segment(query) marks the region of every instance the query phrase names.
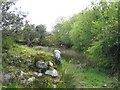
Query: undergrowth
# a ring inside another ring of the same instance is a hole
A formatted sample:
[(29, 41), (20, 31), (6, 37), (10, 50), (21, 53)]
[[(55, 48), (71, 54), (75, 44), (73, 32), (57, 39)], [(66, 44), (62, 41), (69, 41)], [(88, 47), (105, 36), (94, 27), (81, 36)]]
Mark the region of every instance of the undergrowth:
[(63, 83), (59, 84), (58, 87), (69, 88), (112, 88), (114, 87), (116, 83), (115, 78), (114, 78), (103, 71), (101, 69), (93, 67), (81, 67), (75, 66), (77, 65), (70, 62), (66, 62), (68, 61), (66, 59), (62, 59), (62, 77)]

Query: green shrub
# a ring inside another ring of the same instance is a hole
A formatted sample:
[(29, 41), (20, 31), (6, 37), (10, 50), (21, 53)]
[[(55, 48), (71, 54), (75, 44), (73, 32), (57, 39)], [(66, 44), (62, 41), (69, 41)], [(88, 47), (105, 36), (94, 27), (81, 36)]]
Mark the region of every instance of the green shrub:
[(10, 38), (3, 38), (2, 41), (2, 46), (3, 50), (6, 49), (10, 49), (11, 47), (12, 45), (13, 47), (14, 42), (15, 41)]
[(111, 38), (107, 37), (103, 39), (96, 42), (92, 44), (92, 46), (88, 48), (87, 53), (90, 59), (96, 62), (98, 66), (101, 66), (107, 69), (110, 69), (113, 74), (114, 71), (114, 74), (117, 69), (117, 61), (118, 63), (117, 59), (118, 55), (117, 57), (118, 54), (117, 54), (119, 47), (118, 49), (119, 45), (119, 42), (117, 45), (115, 38)]
[(97, 42), (93, 43), (93, 45), (92, 46), (88, 48), (87, 52), (89, 57), (98, 62), (99, 61), (97, 60), (102, 58), (102, 44), (101, 46), (102, 41)]

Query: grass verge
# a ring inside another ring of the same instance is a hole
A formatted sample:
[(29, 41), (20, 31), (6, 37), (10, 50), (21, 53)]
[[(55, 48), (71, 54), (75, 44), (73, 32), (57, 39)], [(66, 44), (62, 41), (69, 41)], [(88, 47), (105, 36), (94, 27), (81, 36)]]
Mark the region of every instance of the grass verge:
[(80, 68), (76, 67), (76, 64), (73, 64), (66, 61), (68, 60), (64, 59), (62, 61), (62, 77), (63, 83), (59, 84), (58, 87), (69, 88), (113, 88), (114, 86), (114, 82), (113, 77), (109, 76), (105, 73), (101, 71), (98, 70), (100, 69), (90, 67), (86, 67), (82, 68), (82, 67)]

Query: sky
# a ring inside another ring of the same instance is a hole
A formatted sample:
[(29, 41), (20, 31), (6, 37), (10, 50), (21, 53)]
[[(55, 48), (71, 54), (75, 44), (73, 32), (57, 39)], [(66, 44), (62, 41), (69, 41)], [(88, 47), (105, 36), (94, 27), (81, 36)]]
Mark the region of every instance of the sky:
[(30, 21), (30, 24), (40, 25), (41, 24), (45, 24), (47, 28), (47, 31), (51, 31), (53, 26), (54, 26), (59, 17), (65, 17), (67, 18), (77, 13), (82, 11), (85, 8), (91, 4), (90, 1), (92, 0), (18, 0), (16, 3), (16, 7), (21, 7), (21, 9), (20, 10), (24, 12), (29, 12), (29, 14), (28, 14), (26, 19)]

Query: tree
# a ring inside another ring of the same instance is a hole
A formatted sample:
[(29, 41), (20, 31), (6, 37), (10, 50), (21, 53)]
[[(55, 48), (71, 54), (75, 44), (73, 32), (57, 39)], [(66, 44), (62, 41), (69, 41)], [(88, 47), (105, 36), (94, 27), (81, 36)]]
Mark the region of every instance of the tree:
[(80, 13), (79, 14), (72, 17), (74, 19), (72, 25), (72, 29), (70, 33), (70, 36), (73, 43), (73, 47), (79, 51), (83, 51), (88, 53), (87, 54), (92, 60), (96, 61), (97, 65), (100, 66), (107, 68), (111, 68), (113, 72), (115, 72), (119, 69), (116, 67), (120, 66), (118, 64), (119, 60), (117, 59), (118, 57), (119, 50), (120, 42), (118, 42), (118, 37), (119, 39), (120, 35), (118, 32), (118, 3), (116, 2), (99, 2), (101, 3), (93, 4), (93, 6), (84, 10)]
[(32, 43), (35, 38), (37, 38), (36, 35), (37, 34), (35, 30), (35, 25), (30, 24), (32, 25), (28, 24), (26, 24), (22, 31), (21, 32), (22, 36), (26, 42), (28, 46), (32, 46), (34, 44)]
[(5, 49), (9, 49), (12, 45), (13, 47), (15, 40), (18, 38), (14, 38), (20, 35), (20, 33), (19, 33), (22, 28), (24, 24), (23, 25), (23, 21), (27, 14), (19, 11), (20, 10), (15, 9), (17, 10), (11, 10), (10, 7), (11, 7), (16, 4), (14, 3), (16, 2), (10, 1), (5, 0), (7, 1), (2, 0), (4, 1), (2, 3), (0, 0), (0, 11), (1, 15), (0, 20), (1, 18), (0, 26), (1, 24), (0, 28), (1, 26), (0, 31), (0, 35), (2, 32), (2, 48), (3, 52), (6, 51), (4, 52), (8, 51)]
[(69, 36), (69, 32), (71, 31), (71, 22), (64, 19), (65, 20), (62, 19), (61, 21), (54, 26), (54, 30), (53, 31), (55, 38), (55, 42), (57, 46), (61, 46), (61, 45), (67, 48), (70, 48), (72, 45), (71, 40)]
[(96, 38), (92, 44), (92, 46), (88, 48), (88, 50), (90, 57), (94, 60), (98, 62), (98, 65), (101, 65), (105, 67), (106, 68), (111, 68), (113, 73), (117, 72), (118, 68), (116, 67), (120, 66), (118, 64), (119, 60), (117, 59), (118, 57), (120, 42), (119, 43), (118, 39), (120, 36), (120, 34), (118, 32), (118, 3), (116, 2), (109, 2), (111, 3), (105, 2), (100, 2), (99, 5), (97, 5), (94, 9), (95, 13), (97, 10), (98, 18), (91, 24), (93, 25), (92, 30), (94, 31), (92, 31), (94, 35)]
[(111, 69), (113, 73), (114, 72), (118, 71), (118, 68), (116, 67), (120, 67), (120, 63), (119, 66), (120, 60), (117, 59), (119, 55), (120, 46), (120, 42), (118, 41), (120, 37), (120, 33), (118, 33), (118, 16), (119, 18), (118, 9), (118, 3), (116, 2), (105, 2), (100, 1), (99, 3), (93, 3), (91, 7), (85, 9), (81, 12), (72, 16), (69, 20), (61, 20), (62, 22), (56, 24), (54, 27), (53, 33), (54, 33), (56, 41), (55, 42), (59, 45), (64, 44), (62, 45), (66, 45), (67, 41), (69, 41), (73, 44), (73, 48), (79, 51), (82, 51), (89, 56), (90, 59), (96, 61), (97, 65), (106, 68)]
[(41, 24), (37, 26), (36, 25), (35, 31), (36, 29), (38, 40), (39, 38), (39, 43), (42, 44), (42, 41), (46, 34), (46, 26)]
[(17, 35), (19, 31), (19, 29), (20, 31), (23, 26), (23, 20), (26, 16), (26, 13), (21, 12), (16, 10), (17, 11), (11, 11), (10, 8), (12, 5), (15, 5), (15, 2), (12, 2), (8, 1), (6, 2), (2, 2), (0, 6), (2, 7), (0, 7), (1, 11), (2, 19), (2, 24), (1, 22), (2, 26), (2, 29), (3, 37), (12, 36), (10, 37), (15, 37), (15, 35)]

